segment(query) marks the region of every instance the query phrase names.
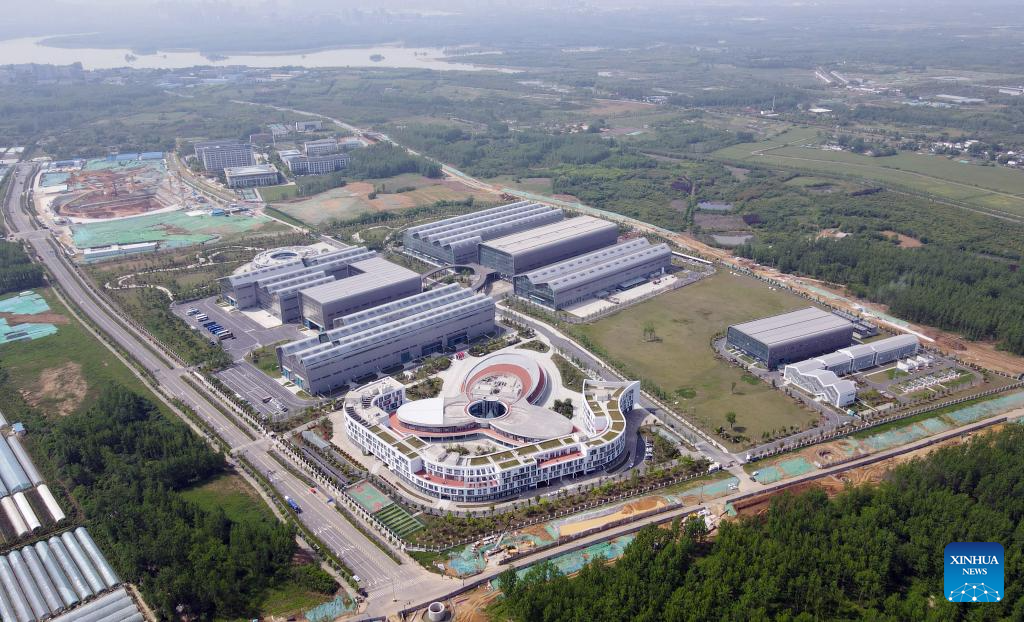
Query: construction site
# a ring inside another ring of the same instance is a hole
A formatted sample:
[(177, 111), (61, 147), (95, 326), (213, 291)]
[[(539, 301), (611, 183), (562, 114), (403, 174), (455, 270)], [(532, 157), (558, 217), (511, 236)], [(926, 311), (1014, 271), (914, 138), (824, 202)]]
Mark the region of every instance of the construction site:
[[(169, 177), (161, 159), (121, 159), (113, 158), (89, 160), (81, 168), (56, 173), (44, 172), (40, 185), (47, 193), (60, 192), (52, 200), (50, 207), (54, 215), (75, 223), (84, 220), (102, 220), (142, 214), (182, 205), (182, 189), (175, 187), (176, 181)], [(142, 156), (149, 154), (131, 154)]]

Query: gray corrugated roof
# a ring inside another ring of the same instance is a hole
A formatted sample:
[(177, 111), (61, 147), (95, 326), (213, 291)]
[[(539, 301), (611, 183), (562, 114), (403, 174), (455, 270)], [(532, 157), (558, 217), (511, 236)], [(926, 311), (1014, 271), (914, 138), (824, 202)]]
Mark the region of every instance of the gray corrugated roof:
[(598, 231), (609, 229), (617, 231), (617, 226), (612, 222), (584, 215), (501, 237), (483, 243), (482, 245), (509, 254), (514, 254), (563, 243), (576, 237)]
[(850, 356), (837, 351), (816, 357), (816, 361), (817, 359), (827, 366), (831, 366), (842, 365), (848, 363), (852, 360)]
[(733, 328), (763, 343), (768, 346), (777, 345), (805, 337), (846, 328), (853, 329), (852, 323), (835, 315), (813, 307), (809, 307), (804, 309), (734, 325)]
[(858, 358), (863, 356), (874, 355), (875, 351), (869, 344), (856, 344), (840, 350), (837, 352), (847, 353), (854, 358)]
[(335, 357), (372, 348), (398, 335), (420, 332), (429, 326), (433, 326), (457, 317), (469, 315), (487, 307), (494, 308), (494, 300), (484, 294), (474, 294), (471, 298), (406, 317), (384, 324), (343, 336), (336, 340), (322, 345), (327, 347), (314, 346), (308, 350), (301, 350), (293, 354), (307, 367)]
[(884, 352), (898, 349), (912, 345), (917, 345), (919, 342), (916, 336), (908, 334), (903, 334), (872, 342), (868, 345), (876, 352)]
[(579, 256), (527, 273), (523, 276), (535, 285), (546, 284), (554, 291), (576, 286), (602, 277), (608, 274), (629, 269), (657, 257), (671, 257), (671, 251), (666, 244), (651, 245), (645, 238), (638, 238)]
[(418, 238), (423, 238), (432, 233), (452, 230), (468, 224), (484, 221), (489, 217), (522, 211), (524, 207), (535, 205), (528, 201), (520, 201), (513, 203), (478, 211), (412, 227), (406, 230), (407, 234), (412, 235)]
[(302, 296), (320, 304), (374, 290), (387, 285), (414, 278), (419, 279), (420, 275), (413, 271), (378, 257), (368, 259), (350, 264), (354, 268), (360, 270), (362, 273), (306, 289), (302, 291)]

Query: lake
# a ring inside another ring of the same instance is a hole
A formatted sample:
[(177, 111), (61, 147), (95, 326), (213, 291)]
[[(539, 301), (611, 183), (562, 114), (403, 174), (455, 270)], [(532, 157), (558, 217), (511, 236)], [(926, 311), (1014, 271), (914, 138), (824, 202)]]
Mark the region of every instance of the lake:
[[(0, 64), (18, 64), (31, 63), (65, 65), (80, 62), (86, 70), (128, 67), (143, 69), (175, 69), (202, 66), (222, 67), (240, 65), (256, 68), (271, 68), (287, 66), (299, 66), (308, 68), (353, 67), (417, 68), (445, 71), (457, 70), (470, 71), (492, 70), (509, 73), (516, 71), (467, 63), (447, 62), (441, 48), (412, 48), (397, 46), (358, 47), (329, 49), (305, 52), (227, 55), (223, 60), (211, 60), (196, 51), (161, 51), (154, 54), (134, 54), (137, 58), (129, 62), (125, 57), (133, 52), (122, 48), (64, 48), (41, 45), (42, 37), (10, 39), (0, 41)], [(378, 61), (370, 60), (375, 55), (384, 57)]]

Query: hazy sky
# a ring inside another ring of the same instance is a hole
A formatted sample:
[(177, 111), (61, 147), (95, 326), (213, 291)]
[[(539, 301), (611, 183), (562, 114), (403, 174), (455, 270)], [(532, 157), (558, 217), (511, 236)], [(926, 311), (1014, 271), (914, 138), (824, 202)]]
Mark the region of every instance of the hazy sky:
[(807, 29), (853, 31), (857, 28), (887, 30), (894, 28), (1020, 28), (1024, 22), (1021, 0), (432, 0), (428, 2), (409, 0), (37, 0), (17, 4), (18, 11), (6, 10), (0, 22), (0, 39), (29, 36), (77, 35), (62, 45), (79, 46), (128, 47), (135, 50), (185, 48), (206, 51), (262, 51), (403, 41), (413, 45), (457, 45), (462, 43), (544, 45), (641, 45), (653, 42), (689, 40), (702, 43), (732, 36), (754, 42), (766, 41), (763, 30)]

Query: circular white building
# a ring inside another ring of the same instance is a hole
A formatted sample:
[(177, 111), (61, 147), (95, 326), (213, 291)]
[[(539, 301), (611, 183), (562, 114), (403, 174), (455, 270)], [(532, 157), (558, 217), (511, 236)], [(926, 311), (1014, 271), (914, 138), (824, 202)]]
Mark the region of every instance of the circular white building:
[[(459, 501), (483, 501), (507, 497), (555, 480), (600, 470), (618, 461), (625, 448), (625, 416), (633, 407), (639, 395), (639, 382), (597, 382), (586, 379), (580, 396), (584, 415), (581, 427), (555, 412), (541, 406), (556, 382), (534, 358), (518, 353), (501, 353), (483, 358), (457, 378), (457, 387), (442, 397), (405, 402), (404, 386), (389, 377), (353, 391), (345, 399), (345, 428), (350, 439), (367, 453), (375, 456), (416, 489), (432, 496)], [(464, 444), (483, 440), (502, 449), (481, 455), (471, 455)]]

